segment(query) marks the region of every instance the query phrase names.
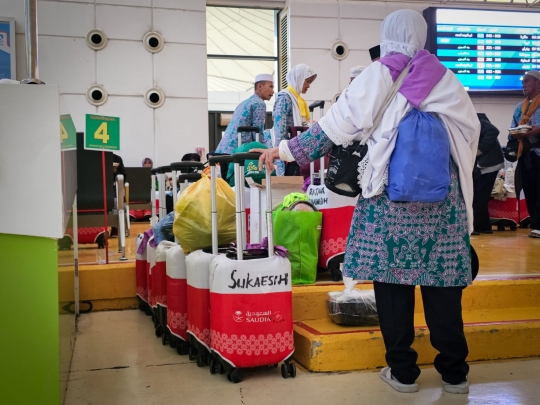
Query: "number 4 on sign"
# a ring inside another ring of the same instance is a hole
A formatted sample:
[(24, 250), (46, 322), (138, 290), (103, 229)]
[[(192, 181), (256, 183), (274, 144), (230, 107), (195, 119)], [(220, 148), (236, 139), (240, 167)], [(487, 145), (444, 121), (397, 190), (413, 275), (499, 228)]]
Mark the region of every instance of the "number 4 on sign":
[(65, 139), (68, 139), (68, 134), (63, 124), (61, 122), (60, 124), (60, 136), (61, 142), (62, 144)]
[(103, 122), (94, 133), (94, 139), (101, 140), (102, 140), (103, 144), (107, 144), (109, 140), (108, 129), (107, 122)]

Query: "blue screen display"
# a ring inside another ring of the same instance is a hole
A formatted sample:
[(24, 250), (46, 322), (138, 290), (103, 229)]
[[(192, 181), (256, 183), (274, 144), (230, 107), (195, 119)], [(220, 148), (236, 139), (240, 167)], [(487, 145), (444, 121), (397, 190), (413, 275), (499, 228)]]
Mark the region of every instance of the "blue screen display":
[(472, 91), (519, 91), (523, 88), (521, 82), (525, 72), (531, 70), (540, 70), (540, 17), (539, 13), (523, 12), (451, 9), (436, 9), (435, 25), (430, 27), (430, 35), (436, 36), (430, 49), (448, 69), (452, 70), (467, 90)]

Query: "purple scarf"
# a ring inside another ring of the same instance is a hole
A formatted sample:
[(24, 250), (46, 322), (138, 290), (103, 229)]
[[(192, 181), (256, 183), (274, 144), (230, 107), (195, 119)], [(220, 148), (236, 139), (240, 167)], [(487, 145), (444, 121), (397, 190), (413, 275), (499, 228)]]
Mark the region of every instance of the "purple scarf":
[[(409, 71), (399, 91), (414, 107), (419, 108), (420, 105), (430, 93), (435, 86), (442, 78), (447, 70), (434, 55), (430, 53), (426, 50), (422, 50), (413, 57)], [(386, 66), (390, 71), (393, 81), (396, 81), (402, 71), (407, 65), (410, 59), (405, 55), (398, 53), (383, 57), (379, 62)]]

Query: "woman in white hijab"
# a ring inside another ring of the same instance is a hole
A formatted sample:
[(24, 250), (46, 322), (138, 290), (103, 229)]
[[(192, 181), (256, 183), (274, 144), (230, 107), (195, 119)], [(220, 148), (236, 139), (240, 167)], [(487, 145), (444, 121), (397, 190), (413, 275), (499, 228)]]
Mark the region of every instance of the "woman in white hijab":
[[(427, 34), (427, 25), (420, 13), (410, 10), (400, 10), (389, 15), (382, 23), (381, 59), (367, 67), (350, 85), (322, 119), (307, 132), (289, 141), (282, 141), (278, 148), (261, 151), (260, 163), (272, 167), (272, 161), (277, 158), (287, 161), (295, 160), (301, 165), (325, 155), (336, 145), (348, 145), (360, 140), (373, 125), (375, 118), (392, 86), (406, 66), (410, 67), (398, 93), (394, 96), (368, 141), (368, 153), (358, 167), (362, 195), (355, 210), (348, 239), (343, 269), (344, 277), (373, 281), (381, 330), (385, 344), (388, 367), (381, 370), (381, 378), (399, 392), (417, 392), (416, 381), (421, 371), (416, 364), (417, 354), (411, 347), (415, 337), (414, 322), (415, 285), (421, 286), (425, 316), (432, 344), (439, 353), (433, 363), (442, 377), (444, 389), (451, 393), (469, 393), (467, 356), (468, 350), (464, 334), (461, 307), (462, 289), (471, 283), (471, 260), (469, 235), (472, 230), (472, 174), (479, 136), (480, 126), (472, 102), (458, 79), (424, 48)], [(448, 133), (451, 154), (450, 181), (447, 197), (441, 203), (399, 202), (390, 201), (387, 191), (389, 162), (396, 144), (397, 130), (401, 120), (413, 109), (437, 115)]]
[[(273, 129), (274, 137), (274, 145), (278, 145), (282, 139), (287, 139), (287, 130), (289, 126), (302, 126), (309, 122), (310, 116), (308, 106), (302, 95), (306, 93), (310, 86), (318, 75), (308, 66), (304, 64), (300, 64), (295, 66), (287, 73), (286, 78), (288, 84), (287, 88), (279, 92), (276, 97), (273, 112), (274, 125)], [(285, 168), (283, 162), (277, 160), (276, 164), (277, 170), (277, 175), (284, 175)]]

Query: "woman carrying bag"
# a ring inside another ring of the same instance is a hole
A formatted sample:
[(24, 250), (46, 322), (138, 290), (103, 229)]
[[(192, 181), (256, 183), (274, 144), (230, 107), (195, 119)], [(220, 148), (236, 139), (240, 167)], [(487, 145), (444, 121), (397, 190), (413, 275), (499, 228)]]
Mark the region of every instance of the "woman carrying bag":
[[(308, 131), (289, 141), (281, 141), (278, 148), (264, 150), (259, 162), (271, 168), (275, 159), (295, 160), (302, 165), (319, 158), (336, 146), (347, 146), (358, 140), (368, 145), (367, 153), (358, 166), (358, 177), (362, 195), (355, 210), (347, 243), (343, 272), (345, 277), (363, 280), (373, 280), (381, 329), (386, 349), (387, 366), (380, 373), (381, 378), (399, 392), (418, 392), (416, 380), (420, 374), (416, 352), (411, 347), (414, 340), (414, 319), (415, 285), (421, 286), (426, 320), (432, 344), (439, 353), (434, 360), (435, 367), (442, 376), (444, 390), (451, 393), (469, 393), (467, 354), (468, 348), (463, 329), (461, 301), (463, 288), (471, 284), (471, 259), (469, 235), (472, 230), (473, 170), (480, 129), (480, 125), (470, 98), (456, 76), (424, 49), (427, 35), (427, 24), (421, 14), (411, 10), (399, 10), (386, 17), (381, 26), (381, 60), (370, 65), (356, 78), (322, 119)], [(422, 175), (428, 177), (446, 171), (446, 189), (423, 191)], [(405, 177), (396, 168), (407, 159), (413, 165), (425, 165), (417, 177)], [(402, 141), (412, 136), (423, 155), (415, 156)], [(444, 165), (432, 160), (432, 155), (447, 156)], [(424, 202), (423, 198), (438, 195), (440, 200)], [(433, 133), (417, 130), (425, 127), (433, 128)], [(426, 169), (425, 162), (436, 165)]]
[[(309, 121), (310, 115), (307, 103), (301, 95), (306, 93), (310, 86), (317, 77), (317, 74), (308, 66), (304, 64), (298, 64), (287, 73), (286, 78), (288, 84), (287, 88), (281, 91), (277, 95), (273, 110), (274, 127), (273, 128), (273, 139), (274, 145), (278, 145), (282, 139), (288, 139), (287, 131), (290, 126), (305, 126)], [(282, 161), (276, 160), (276, 175), (283, 176), (285, 172), (285, 166)]]

